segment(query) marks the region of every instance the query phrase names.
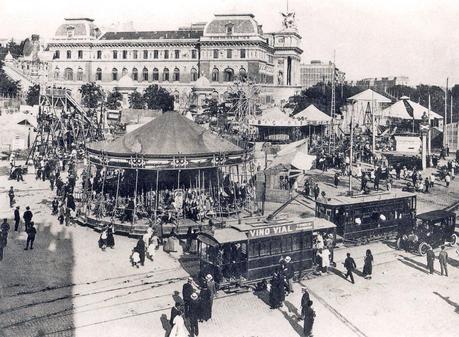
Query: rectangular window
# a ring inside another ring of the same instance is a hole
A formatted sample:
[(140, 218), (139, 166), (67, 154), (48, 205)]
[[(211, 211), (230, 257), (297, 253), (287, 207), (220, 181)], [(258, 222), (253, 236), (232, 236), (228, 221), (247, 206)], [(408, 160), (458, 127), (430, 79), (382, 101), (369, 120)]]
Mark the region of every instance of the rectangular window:
[(127, 59), (127, 52), (128, 51), (124, 50), (122, 52), (122, 57), (123, 59)]
[(240, 52), (240, 58), (246, 58), (246, 50), (245, 49), (241, 49)]
[(293, 235), (292, 240), (292, 250), (295, 251), (301, 250), (302, 244), (302, 239), (301, 235)]
[(261, 240), (260, 243), (260, 256), (263, 256), (270, 255), (270, 240)]
[(72, 54), (70, 50), (69, 49), (66, 53), (67, 59), (71, 59), (71, 54)]
[(158, 50), (154, 50), (153, 53), (153, 57), (154, 59), (158, 59), (159, 53), (159, 51)]
[(249, 246), (249, 257), (258, 257), (259, 255), (259, 244), (257, 243), (251, 243)]
[(175, 50), (175, 59), (179, 59), (180, 57), (180, 50)]
[(113, 59), (117, 59), (118, 53), (116, 50), (114, 51), (113, 52)]
[(192, 59), (197, 59), (197, 50), (193, 50), (192, 49), (191, 54)]
[(97, 51), (97, 59), (102, 59), (102, 51), (98, 50), (100, 51)]
[(229, 49), (227, 51), (227, 58), (230, 59), (232, 58), (232, 51), (233, 50)]
[(58, 50), (56, 50), (54, 54), (54, 59), (59, 59), (60, 57), (60, 51)]
[(78, 59), (82, 59), (83, 57), (83, 52), (84, 51), (80, 50), (78, 52)]
[(276, 238), (272, 238), (271, 243), (271, 255), (277, 255), (281, 253), (281, 238), (279, 237), (274, 237)]
[(137, 59), (138, 57), (138, 52), (139, 51), (135, 50), (133, 52), (133, 59)]
[(288, 252), (292, 251), (292, 237), (291, 235), (287, 235), (282, 237), (282, 252)]
[(213, 52), (213, 57), (214, 59), (218, 59), (219, 57), (219, 51), (218, 49), (214, 49)]
[(169, 52), (170, 51), (166, 50), (164, 52), (164, 59), (169, 59)]
[(143, 53), (143, 57), (144, 59), (148, 59), (148, 50), (144, 50)]

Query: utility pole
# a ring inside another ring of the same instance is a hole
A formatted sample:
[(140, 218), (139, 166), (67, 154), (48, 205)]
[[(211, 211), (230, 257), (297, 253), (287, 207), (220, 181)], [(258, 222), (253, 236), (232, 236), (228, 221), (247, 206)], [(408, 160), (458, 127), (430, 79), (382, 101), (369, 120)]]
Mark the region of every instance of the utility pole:
[(428, 117), (429, 125), (427, 141), (427, 153), (429, 157), (429, 166), (432, 167), (432, 161), (431, 142), (431, 97), (429, 92), (428, 101)]
[(448, 135), (447, 124), (448, 100), (447, 102), (448, 94), (448, 77), (446, 80), (445, 100), (445, 108), (443, 121), (444, 126), (443, 129), (443, 146), (446, 147), (448, 146)]
[(354, 130), (353, 121), (353, 113), (351, 114), (350, 129), (350, 145), (349, 164), (349, 195), (352, 195), (352, 174), (353, 156), (353, 139), (354, 133), (353, 128)]
[(333, 54), (332, 75), (332, 79), (331, 106), (331, 115), (332, 119), (331, 128), (331, 132), (330, 143), (332, 143), (333, 151), (335, 148), (335, 132), (334, 127), (336, 115), (336, 107), (335, 76), (336, 68), (335, 64), (336, 52), (335, 49)]
[(375, 120), (375, 109), (374, 105), (375, 105), (373, 90), (372, 89), (372, 93), (371, 112), (372, 132), (372, 149), (373, 155), (372, 159), (374, 167), (376, 163), (375, 156), (376, 158), (376, 139)]

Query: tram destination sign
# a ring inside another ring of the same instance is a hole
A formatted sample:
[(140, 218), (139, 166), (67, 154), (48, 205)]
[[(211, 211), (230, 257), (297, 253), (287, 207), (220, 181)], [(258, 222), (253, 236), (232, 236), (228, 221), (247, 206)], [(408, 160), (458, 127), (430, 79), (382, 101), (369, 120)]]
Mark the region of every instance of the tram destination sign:
[(274, 236), (281, 235), (291, 234), (313, 228), (313, 223), (311, 220), (310, 222), (298, 223), (279, 225), (256, 228), (248, 230), (247, 234), (249, 239)]

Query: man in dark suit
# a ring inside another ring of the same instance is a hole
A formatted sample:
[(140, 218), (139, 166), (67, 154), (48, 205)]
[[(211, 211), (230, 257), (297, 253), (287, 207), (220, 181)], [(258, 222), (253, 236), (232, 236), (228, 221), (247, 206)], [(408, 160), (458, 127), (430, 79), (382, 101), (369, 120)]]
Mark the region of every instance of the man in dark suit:
[(169, 321), (171, 328), (174, 324), (174, 318), (180, 313), (181, 313), (180, 303), (178, 302), (176, 302), (174, 307), (172, 307), (171, 312), (170, 319)]
[(194, 337), (199, 335), (199, 331), (198, 322), (201, 315), (201, 306), (198, 295), (197, 293), (193, 292), (191, 296), (189, 308), (189, 312), (190, 332), (190, 337)]
[(189, 315), (190, 310), (189, 310), (191, 298), (192, 293), (194, 292), (193, 285), (192, 286), (193, 281), (191, 277), (189, 279), (188, 277), (188, 282), (184, 284), (182, 289), (182, 293), (184, 304), (184, 309), (185, 317), (188, 317)]
[(349, 276), (351, 280), (351, 281), (354, 285), (355, 282), (354, 281), (353, 272), (356, 267), (356, 264), (354, 260), (350, 255), (350, 253), (347, 253), (347, 258), (345, 259), (344, 266), (346, 268), (347, 272), (345, 276), (346, 280)]
[(427, 267), (429, 270), (430, 274), (434, 274), (434, 266), (435, 254), (433, 251), (432, 247), (429, 246), (429, 247), (426, 253), (427, 263)]
[(19, 210), (20, 208), (21, 207), (17, 206), (14, 212), (14, 217), (15, 225), (14, 230), (17, 231), (18, 231), (18, 229), (20, 221), (20, 214)]
[(443, 244), (441, 247), (441, 252), (440, 252), (438, 257), (441, 269), (441, 274), (442, 276), (445, 272), (445, 276), (448, 276), (447, 263), (448, 265), (448, 254), (445, 249), (445, 247)]
[(32, 212), (30, 211), (30, 207), (28, 206), (27, 205), (26, 210), (23, 215), (23, 220), (24, 218), (26, 232), (27, 232), (33, 216)]

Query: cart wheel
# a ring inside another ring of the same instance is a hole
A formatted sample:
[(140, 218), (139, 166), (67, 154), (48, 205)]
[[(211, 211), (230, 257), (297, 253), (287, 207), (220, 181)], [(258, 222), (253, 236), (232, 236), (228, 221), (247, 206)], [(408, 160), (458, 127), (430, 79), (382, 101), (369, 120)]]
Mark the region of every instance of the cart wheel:
[(397, 239), (396, 244), (396, 248), (399, 250), (403, 249), (402, 248), (402, 239), (401, 237)]
[(429, 245), (427, 243), (423, 242), (419, 245), (418, 251), (421, 256), (424, 256), (426, 253), (429, 247)]
[(455, 246), (457, 244), (458, 238), (456, 234), (454, 234), (456, 233), (452, 234), (450, 238), (449, 243), (451, 246)]

